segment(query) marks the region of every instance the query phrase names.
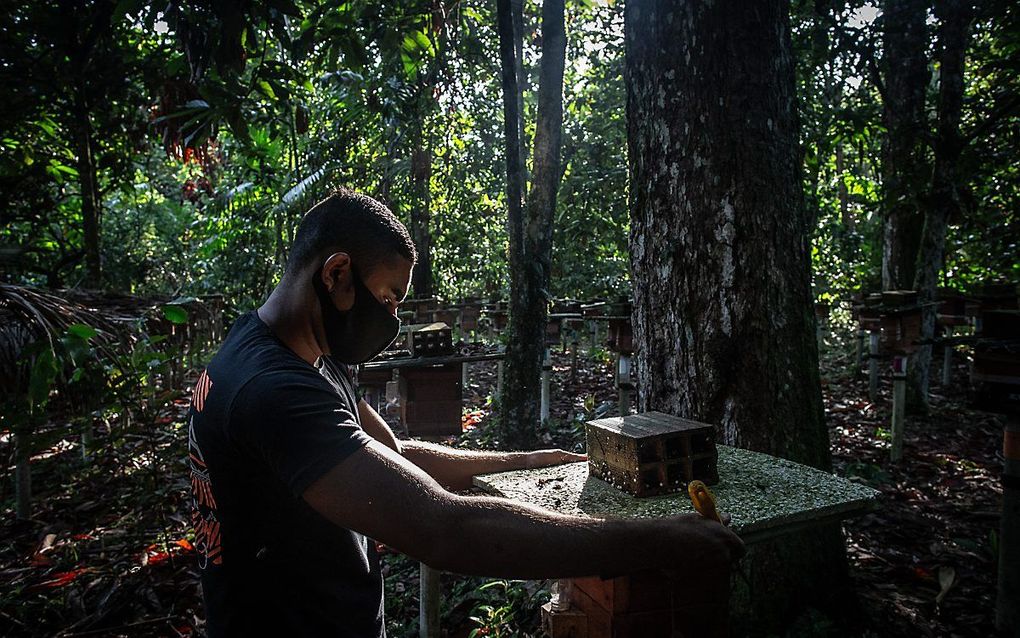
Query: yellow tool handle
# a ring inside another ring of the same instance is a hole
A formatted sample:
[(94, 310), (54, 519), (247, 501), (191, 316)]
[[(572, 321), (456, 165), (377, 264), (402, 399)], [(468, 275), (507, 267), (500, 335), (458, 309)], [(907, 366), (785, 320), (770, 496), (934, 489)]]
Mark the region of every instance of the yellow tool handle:
[(694, 480), (689, 483), (688, 488), (688, 492), (695, 510), (703, 516), (709, 519), (722, 523), (722, 520), (718, 512), (714, 496), (705, 484), (699, 480)]

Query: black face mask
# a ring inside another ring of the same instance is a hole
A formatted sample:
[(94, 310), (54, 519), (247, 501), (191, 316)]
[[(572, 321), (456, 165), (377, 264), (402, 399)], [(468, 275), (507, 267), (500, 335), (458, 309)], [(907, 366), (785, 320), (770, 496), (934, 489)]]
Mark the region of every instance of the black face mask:
[(332, 357), (338, 361), (351, 365), (363, 363), (371, 359), (385, 349), (395, 340), (400, 328), (400, 320), (391, 314), (386, 307), (375, 298), (352, 267), (351, 272), (355, 293), (354, 303), (349, 311), (341, 311), (337, 309), (323, 283), (319, 272), (314, 273), (313, 284), (321, 307), (323, 326)]

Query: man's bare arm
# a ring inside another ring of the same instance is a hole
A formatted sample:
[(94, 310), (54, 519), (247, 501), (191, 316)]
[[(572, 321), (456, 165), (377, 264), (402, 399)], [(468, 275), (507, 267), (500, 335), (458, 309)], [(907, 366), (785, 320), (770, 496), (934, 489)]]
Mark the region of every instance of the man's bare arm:
[(372, 437), (398, 453), (402, 452), (402, 446), (384, 419), (369, 405), (362, 398), (357, 405), (360, 420), (362, 428)]
[(371, 436), (404, 456), (427, 473), (447, 489), (458, 491), (470, 489), (472, 482), (472, 477), (481, 474), (519, 469), (542, 467), (564, 463), (585, 460), (586, 456), (558, 450), (542, 450), (530, 452), (495, 452), (463, 450), (421, 441), (398, 441), (386, 423), (371, 406), (361, 399), (358, 407), (362, 428)]
[(743, 553), (741, 541), (727, 528), (696, 515), (644, 520), (607, 520), (565, 516), (500, 498), (458, 496), (449, 492), (417, 466), (380, 443), (374, 441), (336, 466), (306, 490), (303, 498), (321, 514), (339, 526), (361, 532), (437, 569), (467, 574), (514, 578), (542, 578), (622, 574), (644, 569), (659, 568), (680, 571), (696, 578), (700, 570), (728, 570), (732, 561)]
[(521, 469), (542, 467), (585, 460), (587, 456), (556, 449), (525, 452), (476, 451), (459, 449), (427, 442), (412, 440), (401, 442), (401, 452), (404, 456), (426, 472), (447, 489), (458, 491), (469, 489), (472, 484), (472, 477), (481, 474)]

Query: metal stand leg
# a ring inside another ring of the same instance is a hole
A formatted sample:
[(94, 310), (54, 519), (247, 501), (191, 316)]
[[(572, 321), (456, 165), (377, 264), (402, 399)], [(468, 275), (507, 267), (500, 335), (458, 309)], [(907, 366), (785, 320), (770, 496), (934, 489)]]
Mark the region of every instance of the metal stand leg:
[(891, 436), (892, 440), (891, 453), (891, 460), (896, 461), (901, 459), (903, 454), (904, 422), (906, 391), (907, 367), (908, 357), (899, 355), (893, 357), (893, 391), (892, 428)]
[(462, 363), (461, 368), (462, 376), (461, 374), (462, 390), (466, 390), (469, 385), (469, 371), (468, 373), (469, 363)]
[(420, 567), (420, 585), (419, 638), (438, 638), (440, 634), (440, 572), (421, 562)]
[(547, 346), (544, 352), (542, 367), (541, 386), (541, 395), (540, 416), (542, 423), (548, 422), (550, 411), (550, 381), (552, 369), (550, 350)]
[(497, 362), (497, 380), (496, 393), (497, 397), (501, 397), (503, 392), (504, 368), (504, 363), (502, 359)]
[(879, 351), (879, 336), (878, 332), (872, 331), (869, 336), (870, 338), (869, 351), (870, 355), (869, 360), (869, 400), (874, 404), (878, 398), (879, 373), (878, 362), (877, 356)]
[(1002, 477), (1003, 491), (1003, 506), (999, 539), (998, 586), (996, 612), (996, 627), (1003, 636), (1020, 636), (1020, 421), (1014, 413), (1009, 418), (1005, 427), (1003, 448), (1004, 452), (1004, 469)]

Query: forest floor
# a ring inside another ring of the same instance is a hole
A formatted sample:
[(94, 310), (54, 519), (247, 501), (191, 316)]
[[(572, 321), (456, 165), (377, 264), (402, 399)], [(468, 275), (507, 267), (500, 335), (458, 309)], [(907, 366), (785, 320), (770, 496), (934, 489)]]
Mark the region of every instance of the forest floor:
[[(836, 473), (865, 482), (882, 492), (881, 507), (872, 514), (845, 522), (851, 578), (860, 609), (851, 622), (810, 612), (797, 621), (788, 636), (916, 636), (983, 637), (992, 636), (999, 508), (1002, 418), (967, 408), (967, 361), (958, 355), (951, 388), (933, 387), (931, 417), (908, 418), (904, 460), (889, 462), (889, 378), (883, 378), (881, 399), (874, 405), (867, 400), (867, 380), (856, 373), (842, 343), (831, 345), (822, 357), (823, 389)], [(100, 433), (99, 442), (107, 441), (86, 466), (75, 438), (63, 435), (67, 428), (50, 425), (47, 445), (33, 457), (34, 515), (29, 521), (14, 521), (9, 436), (0, 437), (0, 453), (8, 455), (1, 494), (4, 509), (0, 553), (0, 636), (202, 636), (202, 614), (196, 563), (190, 541), (190, 499), (186, 455), (186, 399), (176, 399), (146, 428)], [(450, 636), (539, 636), (539, 608), (548, 598), (547, 582), (494, 581), (445, 575), (443, 583), (443, 627)], [(546, 444), (580, 450), (584, 421), (615, 409), (609, 352), (583, 352), (575, 375), (571, 375), (571, 355), (554, 352), (552, 426), (542, 434)], [(392, 637), (417, 636), (418, 564), (388, 551), (383, 555), (389, 632)], [(467, 448), (497, 445), (490, 423), (488, 398), (495, 382), (494, 364), (475, 364), (466, 390), (465, 434), (448, 442)]]

